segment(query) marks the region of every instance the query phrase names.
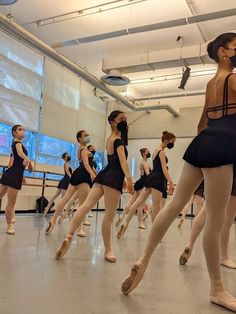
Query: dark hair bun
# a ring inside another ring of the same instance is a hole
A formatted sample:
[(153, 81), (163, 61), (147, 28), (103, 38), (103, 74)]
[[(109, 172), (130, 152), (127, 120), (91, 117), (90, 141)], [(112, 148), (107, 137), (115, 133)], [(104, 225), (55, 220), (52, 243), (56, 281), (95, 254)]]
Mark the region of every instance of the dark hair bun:
[(218, 63), (219, 62), (218, 51), (220, 47), (222, 47), (226, 48), (226, 45), (232, 41), (236, 38), (236, 33), (230, 32), (228, 33), (224, 33), (220, 35), (208, 44), (207, 49), (208, 54), (211, 59)]

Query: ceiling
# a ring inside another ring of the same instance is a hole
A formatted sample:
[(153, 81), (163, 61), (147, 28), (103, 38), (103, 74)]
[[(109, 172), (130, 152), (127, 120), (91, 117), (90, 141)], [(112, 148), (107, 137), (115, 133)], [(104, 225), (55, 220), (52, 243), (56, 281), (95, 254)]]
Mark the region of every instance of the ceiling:
[[(86, 69), (95, 76), (100, 77), (110, 69), (114, 68), (122, 70), (132, 81), (125, 91), (126, 96), (133, 98), (163, 97), (183, 93), (178, 87), (180, 83), (182, 71), (181, 63), (173, 66), (173, 60), (179, 60), (181, 42), (176, 42), (177, 36), (182, 36), (184, 40), (182, 51), (182, 56), (191, 58), (190, 66), (193, 74), (187, 84), (185, 93), (203, 92), (207, 81), (215, 68), (215, 65), (210, 62), (204, 65), (199, 57), (205, 55), (205, 43), (222, 32), (236, 30), (236, 16), (231, 16), (196, 24), (192, 24), (126, 35), (114, 38), (90, 42), (57, 48), (59, 52)], [(55, 23), (50, 20), (50, 24), (39, 26), (36, 21), (71, 12), (109, 3), (113, 0), (52, 0), (43, 2), (39, 0), (18, 0), (17, 4), (10, 6), (0, 6), (0, 12), (5, 15), (11, 12), (16, 22), (24, 27), (49, 45), (53, 45), (73, 40), (141, 26), (184, 18), (207, 13), (236, 8), (236, 0), (150, 0), (143, 0), (138, 3), (95, 14), (88, 15), (77, 18)], [(156, 68), (151, 67), (153, 63), (157, 64)], [(125, 4), (130, 0), (122, 0)], [(118, 2), (112, 6), (118, 6)]]

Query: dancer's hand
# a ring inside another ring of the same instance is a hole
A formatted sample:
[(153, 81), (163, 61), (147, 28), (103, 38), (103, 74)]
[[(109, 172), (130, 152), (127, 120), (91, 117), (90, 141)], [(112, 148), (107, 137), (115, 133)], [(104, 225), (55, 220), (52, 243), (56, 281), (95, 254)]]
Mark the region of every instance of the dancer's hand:
[(127, 190), (127, 188), (126, 181), (124, 179), (123, 186), (123, 190)]
[(29, 161), (28, 168), (28, 169), (31, 173), (33, 170), (33, 165), (31, 161)]
[(134, 192), (134, 188), (133, 183), (131, 178), (127, 178), (126, 181), (127, 192), (130, 194), (133, 194)]
[(28, 184), (27, 183), (26, 179), (24, 178), (23, 177), (22, 184), (24, 185)]
[(23, 161), (23, 164), (27, 169), (30, 163), (30, 160), (27, 158), (26, 157)]
[(91, 177), (92, 183), (94, 181), (96, 177), (95, 173), (93, 173), (92, 175), (91, 173)]

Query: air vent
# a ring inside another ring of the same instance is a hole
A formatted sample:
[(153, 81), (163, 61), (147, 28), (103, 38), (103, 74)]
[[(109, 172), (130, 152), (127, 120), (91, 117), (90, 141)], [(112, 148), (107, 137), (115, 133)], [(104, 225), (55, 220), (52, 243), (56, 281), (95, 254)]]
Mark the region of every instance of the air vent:
[(105, 83), (106, 84), (116, 86), (120, 86), (129, 84), (130, 80), (126, 77), (122, 75), (120, 71), (116, 70), (110, 70), (109, 74), (105, 75), (101, 77), (101, 81)]

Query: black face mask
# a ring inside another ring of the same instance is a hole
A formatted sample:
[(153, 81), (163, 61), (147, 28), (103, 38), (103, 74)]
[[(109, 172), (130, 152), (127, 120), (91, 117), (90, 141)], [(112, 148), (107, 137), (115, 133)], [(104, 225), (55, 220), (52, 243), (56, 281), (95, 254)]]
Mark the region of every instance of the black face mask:
[(125, 145), (127, 146), (128, 144), (128, 128), (127, 121), (121, 121), (123, 122), (119, 122), (117, 125), (117, 129), (121, 132), (121, 137), (123, 140)]
[(66, 160), (69, 161), (71, 160), (71, 157), (69, 155)]
[(126, 131), (128, 127), (127, 122), (128, 121), (121, 121), (123, 122), (119, 122), (117, 125), (117, 129), (121, 132), (122, 132)]
[(151, 156), (150, 152), (149, 154), (148, 152), (146, 155), (146, 158), (150, 158)]
[(168, 149), (172, 149), (174, 147), (174, 143), (168, 143), (167, 146)]
[(233, 56), (229, 58), (229, 59), (234, 68), (236, 68), (236, 55)]
[(93, 154), (94, 156), (96, 152), (95, 150), (90, 152)]

